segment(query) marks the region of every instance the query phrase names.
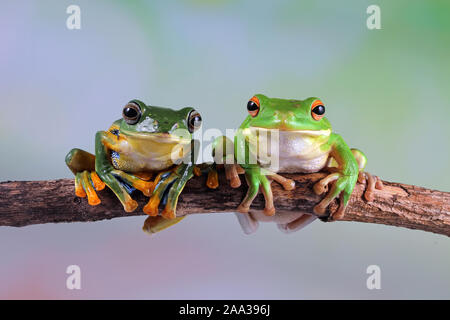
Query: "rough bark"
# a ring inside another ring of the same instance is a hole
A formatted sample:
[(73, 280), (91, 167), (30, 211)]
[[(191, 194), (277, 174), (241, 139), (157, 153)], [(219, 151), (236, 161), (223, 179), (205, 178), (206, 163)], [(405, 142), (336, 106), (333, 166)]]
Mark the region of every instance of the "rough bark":
[[(143, 215), (142, 207), (147, 201), (138, 191), (132, 196), (140, 203), (140, 207), (133, 213), (125, 212), (117, 198), (107, 188), (99, 193), (102, 203), (94, 207), (88, 205), (86, 199), (74, 197), (74, 181), (69, 179), (42, 181), (9, 181), (0, 183), (0, 226), (11, 226), (20, 227), (33, 224), (94, 221), (128, 216)], [(357, 183), (344, 217), (339, 220), (382, 224), (426, 231), (450, 236), (450, 193), (426, 189), (421, 187), (383, 181), (384, 189), (375, 191), (374, 201), (368, 202), (362, 197), (366, 185)], [(179, 199), (177, 211), (178, 215), (199, 213), (234, 212), (246, 191), (245, 182), (237, 189), (230, 188), (221, 173), (219, 189), (211, 190), (205, 186), (206, 176), (193, 178), (189, 181)], [(272, 184), (277, 213), (290, 212), (312, 213), (312, 208), (323, 198), (314, 194), (312, 187), (315, 182), (324, 177), (323, 173), (307, 174), (288, 174), (284, 176), (296, 180), (296, 188), (291, 191), (285, 191), (276, 182)], [(255, 200), (252, 209), (261, 209), (264, 204), (263, 198), (260, 194)], [(337, 209), (338, 204), (336, 200), (330, 206), (328, 214)]]

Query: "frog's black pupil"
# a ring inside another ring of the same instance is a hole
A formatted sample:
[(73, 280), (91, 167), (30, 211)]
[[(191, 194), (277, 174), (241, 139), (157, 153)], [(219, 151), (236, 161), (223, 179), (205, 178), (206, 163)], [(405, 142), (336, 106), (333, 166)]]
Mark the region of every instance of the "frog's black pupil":
[(191, 125), (194, 126), (199, 125), (199, 124), (201, 121), (202, 120), (200, 116), (196, 115), (198, 116), (193, 117), (191, 120)]
[(126, 107), (124, 111), (124, 115), (128, 118), (133, 118), (137, 117), (138, 113), (136, 109), (130, 107)]
[(248, 112), (249, 111), (254, 111), (258, 110), (258, 108), (257, 104), (253, 101), (249, 101), (247, 105)]
[(325, 112), (325, 107), (323, 105), (319, 105), (317, 106), (313, 109), (313, 112), (318, 115), (323, 115)]

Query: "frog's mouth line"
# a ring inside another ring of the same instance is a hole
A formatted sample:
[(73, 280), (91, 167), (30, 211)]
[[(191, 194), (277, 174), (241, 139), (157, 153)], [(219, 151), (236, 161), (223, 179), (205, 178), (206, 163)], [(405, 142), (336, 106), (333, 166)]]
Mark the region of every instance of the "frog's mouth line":
[(128, 136), (132, 138), (146, 140), (154, 140), (158, 142), (159, 143), (168, 143), (187, 144), (191, 142), (191, 139), (188, 139), (166, 133), (133, 133), (126, 131), (123, 132)]
[(255, 127), (253, 126), (249, 128), (251, 129), (263, 131), (269, 131), (267, 132), (273, 131), (290, 132), (288, 133), (302, 134), (316, 136), (329, 136), (331, 133), (331, 129), (323, 130), (288, 130), (272, 129), (260, 127)]

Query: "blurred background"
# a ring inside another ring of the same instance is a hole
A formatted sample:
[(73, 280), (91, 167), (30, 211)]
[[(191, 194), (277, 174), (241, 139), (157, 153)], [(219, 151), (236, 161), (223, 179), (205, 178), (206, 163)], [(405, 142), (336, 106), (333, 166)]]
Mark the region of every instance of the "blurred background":
[[(263, 93), (270, 97), (293, 98), (320, 97), (327, 105), (327, 117), (350, 146), (362, 149), (369, 158), (368, 171), (388, 180), (450, 192), (450, 128), (450, 1), (349, 1), (154, 1), (8, 1), (0, 3), (0, 180), (41, 180), (73, 177), (64, 162), (65, 155), (74, 146), (93, 152), (95, 131), (107, 129), (120, 116), (123, 105), (134, 97), (153, 105), (173, 107), (195, 106), (203, 116), (204, 128), (236, 128), (247, 114), (246, 101), (255, 93)], [(250, 237), (243, 234), (233, 214), (191, 215), (181, 223), (151, 238), (140, 230), (145, 217), (122, 218), (104, 222), (38, 225), (21, 228), (0, 227), (0, 298), (46, 298), (69, 299), (87, 298), (186, 299), (299, 299), (333, 298), (404, 299), (450, 298), (450, 239), (444, 236), (393, 227), (358, 223), (314, 223), (300, 232), (284, 235), (273, 224), (262, 224), (258, 232)], [(72, 264), (80, 265), (82, 274), (82, 290), (66, 290), (66, 267)], [(381, 31), (366, 28), (367, 7), (375, 3), (381, 7)], [(72, 4), (81, 7), (81, 30), (70, 30), (66, 27), (67, 7)], [(373, 264), (381, 267), (381, 290), (368, 290), (366, 268)]]

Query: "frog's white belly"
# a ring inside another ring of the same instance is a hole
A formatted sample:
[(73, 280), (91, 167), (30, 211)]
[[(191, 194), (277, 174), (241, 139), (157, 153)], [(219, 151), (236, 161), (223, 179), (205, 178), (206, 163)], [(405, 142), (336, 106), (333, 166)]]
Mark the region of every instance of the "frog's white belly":
[[(307, 173), (318, 172), (326, 166), (329, 158), (330, 148), (323, 145), (328, 141), (329, 131), (327, 131), (322, 135), (315, 133), (316, 134), (311, 134), (305, 131), (279, 131), (278, 146), (278, 152), (272, 150), (273, 154), (269, 152), (270, 158), (270, 164), (269, 169), (275, 172), (294, 173)], [(264, 139), (259, 138), (260, 144), (264, 144)], [(266, 161), (262, 160), (263, 164)]]

